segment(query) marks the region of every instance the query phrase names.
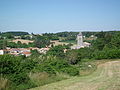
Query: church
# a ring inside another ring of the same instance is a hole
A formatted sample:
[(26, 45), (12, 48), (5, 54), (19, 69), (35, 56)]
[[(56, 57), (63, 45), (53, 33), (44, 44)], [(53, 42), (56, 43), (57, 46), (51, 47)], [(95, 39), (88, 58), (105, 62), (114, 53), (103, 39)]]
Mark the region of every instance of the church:
[(79, 34), (77, 36), (77, 45), (75, 45), (71, 46), (71, 49), (78, 49), (86, 47), (89, 47), (90, 45), (91, 44), (87, 42), (83, 42), (83, 36), (81, 32), (79, 32)]

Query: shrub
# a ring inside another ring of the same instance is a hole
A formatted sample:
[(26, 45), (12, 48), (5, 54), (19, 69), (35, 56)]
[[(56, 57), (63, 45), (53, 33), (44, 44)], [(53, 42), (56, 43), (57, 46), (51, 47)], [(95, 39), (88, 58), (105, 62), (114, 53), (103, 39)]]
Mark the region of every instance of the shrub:
[[(0, 56), (0, 63), (1, 69), (0, 71), (1, 75), (9, 80), (10, 80), (11, 84), (11, 85), (14, 84), (13, 86), (17, 88), (17, 90), (19, 90), (18, 87), (20, 85), (25, 85), (29, 84), (30, 80), (27, 74), (32, 70), (30, 69), (33, 69), (35, 65), (35, 62), (31, 60), (29, 60), (25, 58), (24, 59), (20, 56), (7, 55), (4, 55)], [(20, 89), (23, 90), (25, 89)], [(24, 88), (26, 88), (25, 86)], [(34, 84), (33, 85), (34, 87)]]
[(61, 73), (61, 72), (66, 73), (72, 76), (78, 75), (79, 73), (79, 72), (75, 67), (71, 66), (67, 63), (67, 61), (59, 59), (60, 58), (53, 57), (51, 58), (47, 58), (47, 60), (40, 64), (39, 63), (35, 69), (35, 71), (39, 72), (37, 71), (42, 72), (46, 72), (50, 74), (54, 74)]
[(61, 71), (70, 75), (70, 76), (74, 76), (79, 75), (79, 70), (77, 68), (73, 67), (65, 67), (67, 68), (63, 68)]
[(105, 50), (96, 52), (94, 56), (96, 57), (94, 58), (99, 60), (102, 59), (115, 59), (120, 58), (120, 50), (118, 49), (113, 49), (111, 50)]

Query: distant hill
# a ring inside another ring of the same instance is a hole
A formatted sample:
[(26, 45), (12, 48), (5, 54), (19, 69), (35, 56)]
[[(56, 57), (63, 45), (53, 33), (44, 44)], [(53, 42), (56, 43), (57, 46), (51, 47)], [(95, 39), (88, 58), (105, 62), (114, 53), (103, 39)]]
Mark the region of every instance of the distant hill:
[[(82, 32), (83, 36), (90, 37), (92, 35), (93, 35), (97, 36), (99, 33), (100, 32), (109, 33), (113, 34), (117, 32), (120, 32), (120, 31), (84, 31)], [(66, 32), (61, 32), (55, 33), (57, 36), (62, 37), (75, 37), (76, 39), (76, 35), (77, 36), (79, 32), (70, 32), (64, 31)]]
[[(79, 32), (70, 32), (64, 31), (66, 32), (51, 33), (44, 33), (43, 36), (47, 37), (51, 40), (59, 40), (63, 42), (72, 42), (72, 43), (76, 40), (76, 36), (77, 36)], [(95, 37), (93, 36), (97, 37), (100, 37), (102, 35), (98, 34), (101, 32), (99, 31), (94, 32), (96, 31), (84, 31), (82, 32), (83, 36), (85, 36), (87, 38), (92, 37), (90, 36)], [(120, 31), (102, 31), (100, 31), (105, 33), (103, 34), (107, 33), (110, 34), (114, 34)]]
[(30, 34), (28, 32), (16, 31), (17, 32), (13, 31), (9, 31), (11, 32), (2, 32), (2, 34), (10, 34), (15, 36), (28, 35)]
[[(64, 37), (75, 37), (76, 39), (76, 35), (77, 36), (79, 32), (60, 32), (55, 34), (59, 35), (57, 36)], [(82, 32), (83, 36), (90, 37), (91, 35), (95, 35), (99, 32), (95, 32), (85, 31), (86, 32)]]

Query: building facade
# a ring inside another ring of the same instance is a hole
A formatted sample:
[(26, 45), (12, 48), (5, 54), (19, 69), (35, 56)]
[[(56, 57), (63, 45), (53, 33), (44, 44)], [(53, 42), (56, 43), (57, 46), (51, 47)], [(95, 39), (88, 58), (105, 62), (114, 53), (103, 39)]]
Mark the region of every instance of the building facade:
[(0, 55), (3, 55), (4, 54), (4, 50), (0, 50)]
[(79, 34), (77, 36), (77, 45), (71, 46), (71, 49), (78, 49), (86, 47), (89, 47), (90, 45), (91, 44), (87, 42), (83, 42), (83, 36), (81, 32), (79, 32)]
[(81, 46), (79, 47), (83, 46), (83, 37), (81, 31), (77, 36), (77, 46)]

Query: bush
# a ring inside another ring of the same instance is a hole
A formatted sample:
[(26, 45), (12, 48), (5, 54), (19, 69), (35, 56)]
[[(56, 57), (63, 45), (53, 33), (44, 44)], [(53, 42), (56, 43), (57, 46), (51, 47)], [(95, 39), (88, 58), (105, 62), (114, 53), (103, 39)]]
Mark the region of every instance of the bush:
[(120, 49), (114, 49), (110, 50), (105, 50), (96, 52), (94, 56), (95, 56), (95, 59), (99, 59), (97, 60), (104, 59), (116, 59), (120, 58)]
[(79, 75), (79, 70), (77, 68), (73, 67), (65, 67), (67, 68), (63, 68), (61, 71), (70, 75), (70, 76), (74, 76)]
[[(10, 80), (12, 86), (12, 84), (14, 84), (11, 88), (13, 87), (17, 89), (18, 90), (19, 90), (18, 87), (19, 86), (21, 85), (25, 88), (23, 89), (19, 89), (22, 90), (26, 89), (26, 87), (29, 88), (26, 86), (25, 87), (22, 85), (25, 85), (29, 84), (30, 80), (27, 74), (32, 70), (30, 69), (33, 69), (35, 65), (35, 62), (31, 60), (29, 60), (25, 58), (23, 59), (24, 58), (20, 56), (6, 55), (1, 55), (0, 58), (0, 65), (1, 69), (0, 71), (1, 75), (9, 80)], [(30, 83), (32, 84), (31, 86), (33, 85), (34, 87), (34, 84)], [(13, 90), (15, 90), (14, 88)]]
[(55, 70), (53, 70), (55, 69), (51, 67), (53, 66), (47, 65), (40, 65), (39, 70), (42, 72), (46, 72), (50, 74), (56, 74)]
[(79, 72), (75, 67), (71, 66), (67, 63), (67, 61), (59, 59), (60, 58), (53, 57), (52, 58), (48, 58), (47, 60), (40, 64), (38, 64), (38, 66), (34, 69), (38, 71), (37, 72), (39, 71), (40, 72), (46, 72), (50, 74), (54, 74), (61, 73), (61, 72), (69, 74), (70, 76), (74, 76), (79, 74)]

